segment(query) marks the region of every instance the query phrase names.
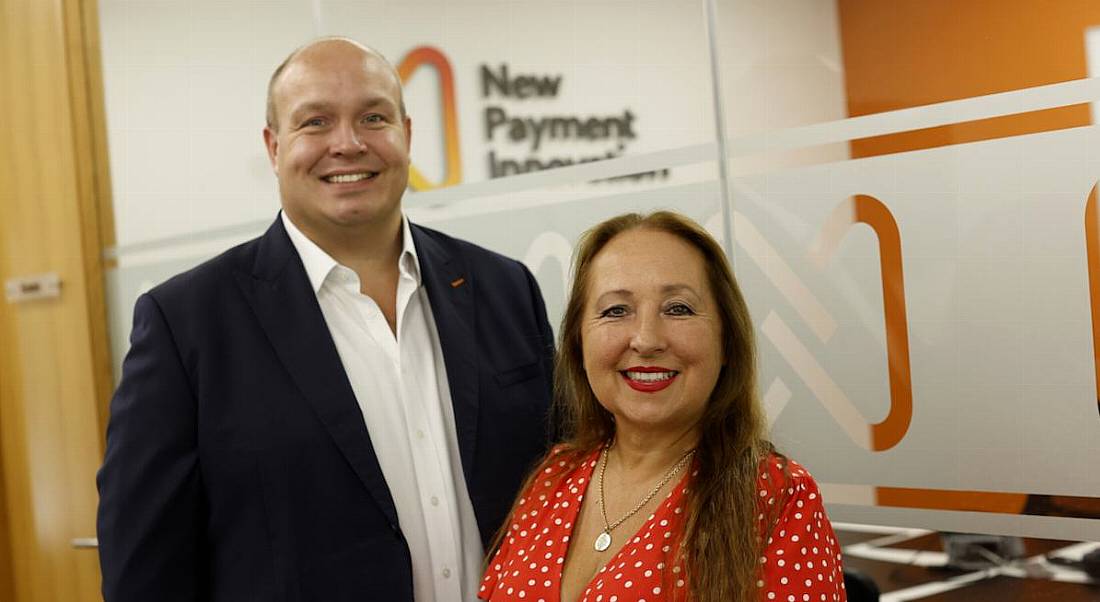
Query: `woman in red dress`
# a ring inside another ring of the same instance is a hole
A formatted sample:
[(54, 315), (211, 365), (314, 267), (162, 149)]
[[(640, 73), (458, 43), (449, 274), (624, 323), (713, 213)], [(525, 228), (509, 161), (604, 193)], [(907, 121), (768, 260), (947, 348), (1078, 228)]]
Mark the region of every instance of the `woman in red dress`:
[(556, 446), (529, 478), (496, 540), (478, 596), (485, 600), (620, 602), (647, 600), (825, 602), (845, 601), (840, 552), (814, 480), (801, 466), (777, 453), (767, 439), (765, 419), (757, 397), (753, 327), (745, 303), (720, 246), (699, 225), (676, 213), (659, 212), (644, 216), (630, 213), (601, 223), (586, 234), (577, 248), (572, 292), (562, 324), (556, 378), (556, 403), (566, 429), (566, 442)]

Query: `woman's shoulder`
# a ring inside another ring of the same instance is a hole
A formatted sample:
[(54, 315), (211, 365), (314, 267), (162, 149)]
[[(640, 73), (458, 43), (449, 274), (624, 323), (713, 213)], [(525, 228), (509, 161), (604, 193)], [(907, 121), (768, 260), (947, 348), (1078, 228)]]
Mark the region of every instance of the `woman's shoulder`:
[(602, 448), (590, 449), (582, 448), (569, 443), (556, 443), (539, 464), (539, 469), (544, 471), (549, 467), (553, 473), (560, 470), (573, 468), (588, 461), (596, 461)]
[(586, 450), (564, 443), (560, 443), (553, 446), (532, 472), (532, 480), (529, 490), (545, 487), (554, 487), (558, 482), (574, 473), (588, 464), (594, 463), (598, 457), (599, 449), (593, 450)]
[(816, 498), (818, 493), (818, 486), (810, 472), (795, 460), (776, 452), (771, 452), (762, 462), (758, 481), (761, 489), (761, 497), (772, 496), (782, 493), (784, 497), (789, 497), (799, 493), (812, 493)]

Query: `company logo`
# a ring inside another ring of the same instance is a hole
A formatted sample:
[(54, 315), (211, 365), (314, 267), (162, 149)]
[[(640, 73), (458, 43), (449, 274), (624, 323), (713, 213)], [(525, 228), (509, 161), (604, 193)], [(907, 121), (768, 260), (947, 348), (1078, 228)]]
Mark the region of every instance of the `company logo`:
[(905, 300), (902, 252), (899, 228), (889, 208), (876, 198), (866, 195), (856, 195), (836, 207), (824, 225), (814, 250), (814, 258), (822, 267), (835, 254), (842, 240), (851, 227), (861, 223), (870, 226), (878, 240), (881, 284), (885, 323), (886, 349), (891, 406), (887, 417), (881, 422), (870, 425), (870, 450), (883, 451), (895, 446), (905, 437), (911, 423), (913, 408), (908, 321)]
[(439, 78), (441, 109), (443, 128), (443, 143), (445, 158), (445, 173), (441, 181), (433, 182), (426, 178), (414, 165), (410, 165), (410, 186), (413, 190), (422, 191), (455, 185), (462, 181), (462, 169), (459, 145), (458, 125), (453, 71), (449, 61), (440, 50), (426, 45), (411, 50), (401, 61), (397, 68), (402, 83), (406, 83), (419, 67), (425, 64), (434, 68)]
[[(855, 195), (838, 204), (827, 217), (816, 240), (807, 249), (810, 263), (823, 271), (837, 252), (844, 238), (856, 224), (866, 224), (877, 237), (886, 342), (885, 349), (889, 383), (890, 405), (887, 417), (879, 423), (870, 423), (842, 385), (834, 379), (820, 358), (776, 309), (770, 309), (759, 325), (763, 338), (771, 343), (781, 358), (854, 443), (869, 451), (879, 452), (894, 448), (907, 435), (913, 415), (913, 398), (900, 231), (893, 215), (886, 205), (871, 195)], [(839, 326), (837, 320), (767, 238), (744, 213), (733, 211), (734, 240), (802, 320), (811, 333), (823, 344), (830, 343)], [(794, 395), (784, 377), (776, 376), (763, 392), (762, 401), (771, 426)], [(721, 215), (716, 215), (705, 224), (709, 232), (717, 233), (721, 226)]]

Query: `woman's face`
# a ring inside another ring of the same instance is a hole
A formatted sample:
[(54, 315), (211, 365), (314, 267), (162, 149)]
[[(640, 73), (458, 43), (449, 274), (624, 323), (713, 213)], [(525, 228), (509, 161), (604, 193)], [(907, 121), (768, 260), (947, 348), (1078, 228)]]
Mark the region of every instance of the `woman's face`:
[(689, 243), (670, 233), (645, 229), (634, 229), (615, 236), (593, 259), (588, 276), (588, 294), (584, 302), (581, 326), (583, 361), (589, 383), (600, 404), (615, 416), (617, 429), (629, 428), (663, 434), (681, 434), (695, 428), (703, 413), (724, 362), (721, 339), (722, 325), (716, 302), (709, 287), (703, 254)]

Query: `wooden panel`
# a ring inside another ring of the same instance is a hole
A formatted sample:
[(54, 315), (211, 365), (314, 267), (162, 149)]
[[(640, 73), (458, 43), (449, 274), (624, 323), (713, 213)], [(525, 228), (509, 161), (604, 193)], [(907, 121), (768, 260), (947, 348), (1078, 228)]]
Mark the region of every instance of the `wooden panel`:
[(0, 181), (0, 278), (48, 272), (60, 274), (63, 294), (57, 299), (2, 306), (0, 314), (0, 453), (10, 539), (14, 597), (18, 602), (99, 601), (99, 567), (94, 551), (71, 549), (71, 538), (94, 536), (96, 499), (94, 475), (102, 456), (102, 417), (111, 385), (101, 261), (102, 238), (112, 227), (98, 218), (105, 208), (110, 216), (101, 96), (95, 35), (95, 1), (67, 0), (0, 0), (0, 113), (6, 138), (0, 148)]
[[(0, 600), (15, 600), (13, 567), (12, 562), (12, 549), (6, 499), (3, 463), (0, 461)], [(0, 433), (3, 432), (3, 416), (0, 412)], [(0, 390), (5, 376), (0, 371)]]
[(65, 3), (65, 24), (73, 129), (73, 146), (77, 156), (87, 158), (76, 162), (76, 176), (81, 224), (83, 265), (86, 276), (84, 292), (88, 309), (93, 374), (99, 426), (100, 449), (104, 449), (110, 397), (114, 389), (113, 362), (108, 341), (108, 315), (103, 269), (102, 251), (106, 247), (115, 245), (113, 212), (108, 164), (102, 72), (100, 60), (98, 11), (95, 0), (71, 1)]

